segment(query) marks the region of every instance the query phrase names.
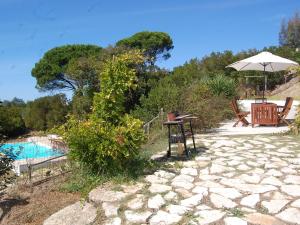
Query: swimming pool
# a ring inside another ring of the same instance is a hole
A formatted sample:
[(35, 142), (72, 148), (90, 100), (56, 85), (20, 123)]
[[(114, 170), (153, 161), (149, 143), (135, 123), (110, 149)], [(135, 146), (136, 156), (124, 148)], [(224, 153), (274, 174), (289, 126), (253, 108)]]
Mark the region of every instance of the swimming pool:
[(7, 143), (1, 146), (0, 148), (0, 152), (1, 152), (9, 156), (10, 156), (11, 153), (13, 157), (17, 160), (28, 159), (39, 158), (52, 157), (59, 156), (63, 155), (63, 152), (58, 150), (43, 146), (30, 142), (19, 142), (17, 143)]

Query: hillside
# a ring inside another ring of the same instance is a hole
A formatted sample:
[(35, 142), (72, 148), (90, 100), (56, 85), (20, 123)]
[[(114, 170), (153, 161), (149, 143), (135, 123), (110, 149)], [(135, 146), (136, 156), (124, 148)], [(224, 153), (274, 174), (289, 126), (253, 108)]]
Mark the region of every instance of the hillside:
[(294, 98), (299, 100), (300, 98), (300, 77), (295, 77), (297, 78), (294, 78), (287, 83), (280, 86), (274, 90), (271, 94), (272, 98), (284, 99), (284, 98), (288, 96), (290, 97), (294, 97)]

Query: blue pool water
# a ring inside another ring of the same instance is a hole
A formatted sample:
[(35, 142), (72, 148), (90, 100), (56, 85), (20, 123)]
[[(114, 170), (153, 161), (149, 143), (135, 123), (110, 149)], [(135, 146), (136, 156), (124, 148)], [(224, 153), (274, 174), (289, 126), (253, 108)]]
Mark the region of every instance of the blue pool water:
[(56, 150), (29, 142), (21, 142), (17, 143), (9, 143), (5, 144), (0, 147), (0, 152), (1, 152), (9, 156), (12, 153), (16, 160), (38, 158), (51, 157), (60, 156), (64, 154), (60, 151)]

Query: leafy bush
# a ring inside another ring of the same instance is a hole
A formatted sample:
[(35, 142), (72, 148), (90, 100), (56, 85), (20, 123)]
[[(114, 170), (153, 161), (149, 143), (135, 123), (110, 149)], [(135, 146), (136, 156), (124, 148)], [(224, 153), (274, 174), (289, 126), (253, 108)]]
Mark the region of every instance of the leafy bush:
[(232, 112), (229, 106), (229, 100), (222, 95), (214, 95), (210, 89), (204, 82), (199, 82), (189, 87), (189, 91), (185, 92), (181, 97), (181, 102), (180, 106), (179, 111), (184, 112), (190, 113), (198, 117), (194, 124), (198, 130), (204, 130), (210, 128), (215, 127), (223, 120), (231, 117)]
[(296, 115), (294, 125), (295, 123), (296, 132), (299, 133), (300, 129), (300, 104), (298, 107), (297, 114)]
[(236, 91), (237, 86), (235, 81), (232, 79), (221, 74), (219, 74), (217, 75), (211, 79), (207, 80), (206, 83), (209, 88), (212, 92), (213, 94), (218, 96), (223, 95), (229, 98), (233, 97), (237, 94)]
[(125, 109), (124, 105), (126, 98), (125, 94), (128, 89), (136, 87), (136, 71), (132, 69), (132, 65), (143, 60), (141, 53), (137, 51), (133, 51), (114, 57), (105, 63), (101, 75), (100, 92), (95, 94), (93, 105), (93, 111), (86, 121), (78, 121), (72, 116), (65, 125), (66, 131), (64, 135), (70, 147), (70, 157), (81, 163), (84, 167), (97, 172), (107, 172), (112, 173), (126, 167), (130, 161), (138, 156), (140, 147), (144, 139), (144, 133), (142, 127), (142, 121), (136, 119), (132, 116), (125, 113)]

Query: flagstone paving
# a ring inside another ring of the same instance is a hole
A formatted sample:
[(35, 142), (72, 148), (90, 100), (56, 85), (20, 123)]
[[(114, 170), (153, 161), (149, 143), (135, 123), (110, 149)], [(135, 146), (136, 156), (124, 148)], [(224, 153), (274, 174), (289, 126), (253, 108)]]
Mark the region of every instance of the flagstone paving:
[[(148, 224), (152, 225), (173, 224), (190, 224), (251, 225), (256, 224), (263, 225), (300, 224), (300, 141), (293, 137), (276, 135), (272, 136), (255, 135), (235, 137), (199, 136), (196, 140), (198, 146), (205, 146), (205, 150), (193, 159), (188, 161), (166, 162), (168, 169), (156, 171), (154, 174), (146, 176), (143, 180), (133, 185), (123, 185), (121, 191), (104, 190), (99, 187), (90, 192), (88, 202), (90, 210), (86, 215), (85, 222), (94, 220), (96, 209), (101, 207), (106, 217), (106, 224)], [(71, 217), (70, 206), (62, 210), (48, 218), (43, 225), (58, 224), (69, 224), (67, 219), (63, 215), (63, 210)], [(79, 212), (81, 216), (85, 212), (84, 208)], [(164, 152), (153, 157), (161, 156)], [(85, 224), (93, 224), (92, 221)]]

